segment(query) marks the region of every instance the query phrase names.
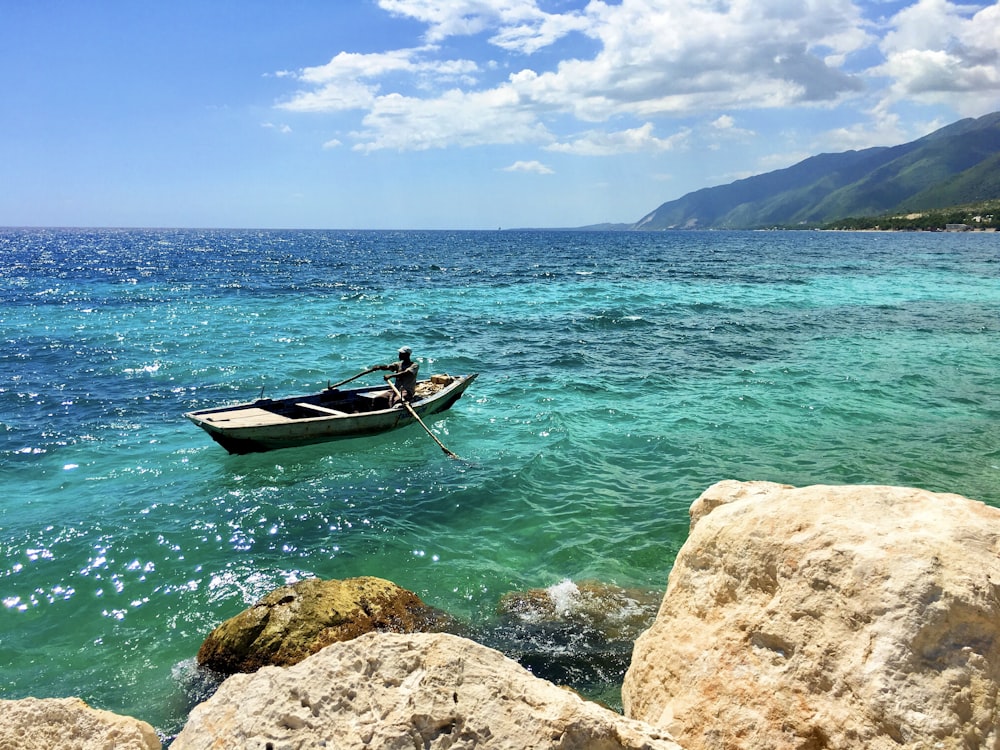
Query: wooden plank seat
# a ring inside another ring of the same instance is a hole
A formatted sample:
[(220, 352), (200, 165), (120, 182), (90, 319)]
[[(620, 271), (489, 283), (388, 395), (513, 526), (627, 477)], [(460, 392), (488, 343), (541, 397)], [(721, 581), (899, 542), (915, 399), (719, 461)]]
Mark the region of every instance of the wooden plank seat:
[(295, 405), (299, 407), (326, 415), (333, 416), (347, 416), (347, 412), (337, 410), (305, 402), (300, 402)]

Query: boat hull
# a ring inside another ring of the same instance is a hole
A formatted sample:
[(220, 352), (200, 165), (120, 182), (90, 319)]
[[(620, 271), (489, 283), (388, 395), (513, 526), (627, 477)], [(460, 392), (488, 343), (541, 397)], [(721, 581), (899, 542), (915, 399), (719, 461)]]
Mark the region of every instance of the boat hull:
[[(291, 397), (276, 401), (266, 400), (190, 412), (183, 415), (200, 427), (231, 454), (247, 454), (375, 435), (417, 423), (410, 411), (401, 405), (394, 408), (377, 408), (353, 413), (341, 412), (324, 404), (345, 408), (365, 398), (375, 404), (385, 391), (381, 388), (371, 387), (338, 392), (335, 401), (325, 393)], [(462, 395), (478, 374), (454, 377), (446, 386), (425, 397), (410, 402), (411, 408), (421, 419), (448, 410)]]

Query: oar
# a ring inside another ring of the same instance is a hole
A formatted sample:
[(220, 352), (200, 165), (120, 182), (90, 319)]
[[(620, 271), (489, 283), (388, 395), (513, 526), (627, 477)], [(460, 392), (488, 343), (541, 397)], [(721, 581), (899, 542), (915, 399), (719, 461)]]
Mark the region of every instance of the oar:
[(408, 402), (404, 400), (396, 384), (390, 379), (385, 380), (409, 412), (443, 451), (447, 455), (451, 458), (461, 460), (458, 456), (449, 450), (431, 431), (426, 425)]
[(379, 370), (381, 366), (376, 366), (335, 384), (331, 385), (328, 384), (327, 389), (332, 390), (363, 376)]

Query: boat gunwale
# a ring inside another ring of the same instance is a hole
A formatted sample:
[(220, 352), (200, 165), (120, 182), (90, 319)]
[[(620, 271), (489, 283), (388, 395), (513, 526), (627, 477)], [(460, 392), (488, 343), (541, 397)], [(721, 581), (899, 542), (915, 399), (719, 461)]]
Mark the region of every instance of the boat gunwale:
[[(186, 412), (184, 416), (210, 434), (220, 434), (235, 439), (251, 439), (255, 436), (262, 437), (262, 433), (271, 430), (283, 431), (294, 425), (343, 424), (357, 422), (358, 431), (345, 432), (341, 435), (334, 433), (329, 437), (350, 437), (354, 435), (375, 434), (403, 426), (415, 421), (409, 411), (396, 406), (364, 412), (297, 417), (293, 418), (269, 411), (275, 421), (241, 425), (225, 424), (205, 418), (228, 412), (237, 413), (268, 405), (287, 404), (293, 405), (297, 402), (322, 395), (321, 391), (276, 399), (263, 399)], [(477, 377), (478, 373), (472, 373), (467, 375), (453, 376), (453, 380), (439, 390), (410, 404), (416, 414), (437, 413), (445, 409), (434, 410), (430, 408), (452, 396), (456, 390), (461, 392)], [(384, 390), (384, 385), (347, 389), (344, 393), (361, 394)], [(397, 414), (399, 418), (387, 424), (378, 424)], [(371, 422), (373, 429), (369, 430), (364, 429), (365, 422)], [(419, 382), (431, 382), (427, 379)]]

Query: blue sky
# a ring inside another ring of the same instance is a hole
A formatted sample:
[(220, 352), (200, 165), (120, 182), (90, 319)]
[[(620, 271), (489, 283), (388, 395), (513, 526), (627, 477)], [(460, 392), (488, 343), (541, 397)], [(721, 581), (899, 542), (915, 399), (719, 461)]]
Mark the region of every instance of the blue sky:
[(591, 0), (182, 0), (137, 2), (133, 0), (0, 0), (0, 226), (88, 226), (443, 229), (580, 226), (604, 222), (634, 222), (662, 203), (697, 189), (788, 166), (813, 154), (904, 143), (959, 119), (1000, 110), (1000, 3), (954, 4), (945, 0)]

